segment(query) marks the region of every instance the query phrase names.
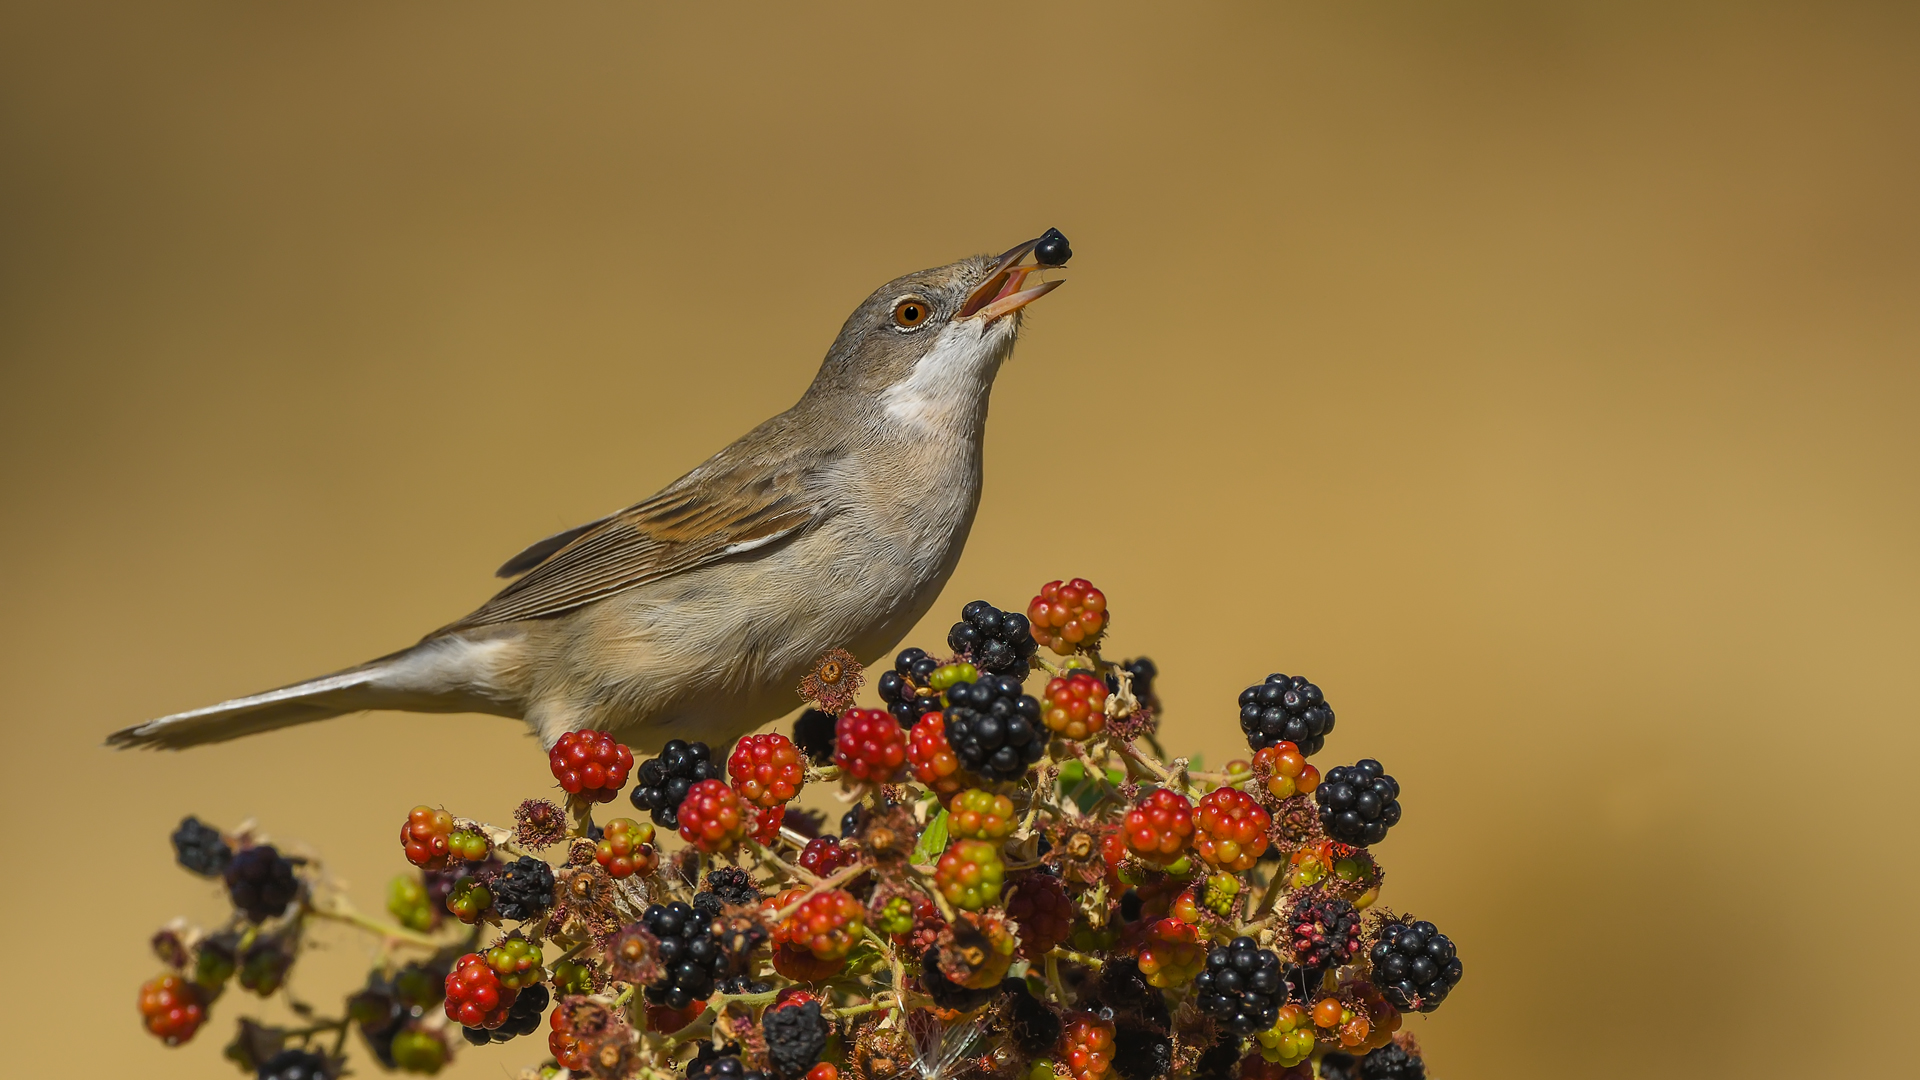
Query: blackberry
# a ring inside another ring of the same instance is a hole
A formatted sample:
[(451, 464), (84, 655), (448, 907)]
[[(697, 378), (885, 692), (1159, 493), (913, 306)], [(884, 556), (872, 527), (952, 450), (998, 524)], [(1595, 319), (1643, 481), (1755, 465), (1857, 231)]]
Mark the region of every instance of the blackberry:
[(855, 805), (844, 814), (840, 820), (839, 826), (840, 836), (844, 839), (855, 838), (870, 816), (870, 811), (863, 802)]
[(712, 921), (681, 901), (667, 905), (652, 904), (644, 913), (641, 924), (658, 940), (657, 955), (665, 977), (646, 988), (647, 1000), (676, 1010), (688, 1008), (695, 1001), (704, 1001), (713, 994), (719, 978), (728, 973), (729, 960), (718, 937), (712, 933)]
[(1361, 918), (1358, 912), (1350, 902), (1335, 896), (1307, 894), (1297, 902), (1288, 921), (1287, 930), (1294, 958), (1305, 969), (1310, 983), (1316, 983), (1325, 972), (1348, 961), (1360, 951)]
[(505, 919), (524, 920), (535, 918), (550, 907), (554, 900), (555, 874), (547, 863), (531, 856), (522, 856), (508, 865), (488, 882), (495, 910)]
[(1343, 766), (1330, 769), (1314, 792), (1323, 831), (1334, 840), (1354, 846), (1363, 847), (1380, 842), (1401, 818), (1401, 808), (1396, 799), (1400, 789), (1396, 781), (1384, 772), (1381, 763), (1372, 759), (1363, 759), (1352, 766)]
[(747, 975), (737, 975), (726, 978), (717, 984), (718, 992), (730, 995), (753, 995), (769, 993), (775, 989), (772, 983), (756, 980)]
[(909, 648), (899, 653), (891, 670), (882, 673), (877, 680), (877, 689), (889, 712), (903, 728), (910, 728), (922, 716), (939, 708), (939, 695), (921, 696), (918, 691), (928, 687), (931, 675), (941, 664), (920, 648)]
[(1071, 248), (1065, 235), (1056, 228), (1050, 228), (1041, 236), (1033, 251), (1037, 264), (1055, 267), (1065, 265), (1072, 256)]
[(719, 916), (724, 906), (743, 906), (757, 904), (765, 897), (753, 883), (751, 875), (747, 870), (735, 867), (722, 867), (708, 872), (705, 889), (695, 894), (692, 904), (694, 909), (710, 919)]
[(796, 719), (792, 728), (792, 741), (815, 766), (831, 764), (835, 747), (836, 716), (816, 708), (808, 708)]
[(259, 922), (283, 913), (299, 893), (299, 885), (294, 873), (293, 863), (280, 855), (276, 848), (268, 844), (244, 849), (234, 856), (223, 871), (231, 903), (252, 921)]
[(1237, 1080), (1241, 1056), (1240, 1039), (1230, 1036), (1222, 1036), (1209, 1046), (1201, 1055), (1193, 1070), (1194, 1080)]
[(330, 1076), (327, 1059), (318, 1053), (297, 1049), (283, 1049), (260, 1065), (256, 1074), (258, 1080), (326, 1080)]
[(1239, 694), (1240, 723), (1252, 749), (1256, 751), (1284, 741), (1293, 743), (1303, 756), (1310, 756), (1322, 749), (1326, 737), (1335, 727), (1335, 715), (1319, 688), (1302, 677), (1275, 673)]
[(1211, 1016), (1227, 1031), (1236, 1036), (1249, 1037), (1272, 1026), (1277, 1017), (1287, 987), (1279, 957), (1269, 950), (1260, 949), (1252, 937), (1241, 936), (1233, 939), (1229, 946), (1212, 948), (1209, 952), (1206, 969), (1194, 980), (1195, 1003), (1201, 1011)]
[(739, 1055), (741, 1049), (738, 1043), (728, 1043), (725, 1047), (717, 1049), (709, 1042), (703, 1041), (695, 1057), (685, 1065), (686, 1080), (766, 1080), (765, 1073), (747, 1070)]
[(1437, 1007), (1460, 980), (1463, 970), (1451, 940), (1438, 932), (1433, 923), (1425, 921), (1405, 921), (1389, 924), (1382, 929), (1370, 953), (1373, 982), (1396, 1007), (1404, 1011), (1430, 1012)]
[(1101, 969), (1098, 998), (1109, 1019), (1119, 1022), (1135, 1021), (1159, 1031), (1167, 1030), (1171, 1022), (1164, 995), (1147, 981), (1134, 957), (1122, 957), (1109, 962)]
[[(1150, 658), (1140, 657), (1122, 661), (1118, 666), (1131, 676), (1131, 689), (1134, 696), (1141, 704), (1158, 710), (1159, 703), (1154, 691), (1154, 681), (1158, 674), (1157, 667)], [(1119, 691), (1119, 679), (1110, 672), (1105, 678), (1111, 694)]]
[(963, 768), (971, 772), (1003, 780), (1019, 779), (1045, 752), (1047, 734), (1040, 718), (1042, 709), (1037, 699), (1022, 693), (1020, 681), (1010, 676), (983, 674), (977, 682), (955, 684), (946, 691), (945, 734)]
[(1113, 1067), (1125, 1080), (1149, 1080), (1169, 1074), (1172, 1070), (1172, 1041), (1167, 1035), (1137, 1024), (1116, 1023), (1114, 1039), (1115, 1047)]
[(543, 1015), (550, 1001), (550, 993), (545, 985), (535, 984), (519, 990), (510, 1009), (506, 1022), (497, 1029), (463, 1028), (463, 1035), (470, 1044), (483, 1045), (489, 1042), (505, 1042), (519, 1036), (534, 1034), (542, 1027)]
[(1373, 1050), (1360, 1060), (1358, 1070), (1359, 1080), (1425, 1080), (1425, 1069), (1423, 1059), (1396, 1043), (1390, 1042)]
[(1018, 612), (1002, 611), (984, 600), (975, 600), (963, 608), (961, 621), (953, 625), (947, 638), (949, 647), (965, 656), (982, 671), (1000, 675), (1025, 675), (1030, 669), (1030, 662), (1038, 648), (1027, 616)]
[(689, 743), (675, 738), (666, 743), (659, 756), (642, 764), (629, 798), (635, 809), (649, 811), (655, 824), (670, 829), (679, 829), (678, 809), (693, 785), (704, 780), (723, 779), (722, 768), (713, 761), (710, 747), (702, 742)]
[(998, 986), (978, 990), (964, 986), (948, 978), (941, 972), (939, 964), (939, 946), (930, 944), (922, 954), (920, 976), (923, 987), (930, 998), (941, 1008), (964, 1012), (970, 1011), (986, 1003), (1000, 990)]
[(1319, 1067), (1320, 1080), (1359, 1080), (1358, 1060), (1354, 1055), (1340, 1051), (1332, 1051), (1324, 1054)]
[(801, 1080), (819, 1059), (825, 1048), (829, 1032), (819, 1001), (808, 1001), (803, 1004), (767, 1009), (763, 1016), (762, 1023), (768, 1061), (775, 1075), (783, 1080)]
[(171, 836), (177, 862), (185, 869), (205, 877), (219, 877), (231, 861), (234, 853), (219, 831), (200, 822), (196, 817), (185, 817)]
[(1053, 1010), (1032, 995), (1024, 978), (1014, 978), (1002, 982), (1000, 990), (1005, 1001), (1004, 1019), (1009, 1037), (1020, 1051), (1030, 1057), (1038, 1057), (1048, 1053), (1057, 1045), (1062, 1031), (1062, 1021)]

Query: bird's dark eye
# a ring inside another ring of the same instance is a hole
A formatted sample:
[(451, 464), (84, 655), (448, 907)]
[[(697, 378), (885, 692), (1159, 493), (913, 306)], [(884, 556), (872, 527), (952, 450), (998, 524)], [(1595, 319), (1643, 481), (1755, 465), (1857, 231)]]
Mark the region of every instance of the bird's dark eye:
[(898, 301), (893, 311), (893, 319), (896, 325), (904, 329), (914, 329), (924, 323), (931, 311), (924, 301), (914, 298)]

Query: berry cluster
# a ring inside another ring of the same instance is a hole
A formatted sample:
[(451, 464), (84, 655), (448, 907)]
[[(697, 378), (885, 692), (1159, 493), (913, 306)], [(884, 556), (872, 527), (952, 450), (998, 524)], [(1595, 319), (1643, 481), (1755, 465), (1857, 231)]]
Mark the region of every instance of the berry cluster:
[[(565, 733), (548, 759), (567, 800), (527, 799), (506, 829), (420, 804), (401, 825), (403, 872), (387, 886), (388, 925), (353, 912), (318, 866), (287, 857), (250, 827), (227, 833), (189, 817), (172, 832), (174, 856), (186, 870), (225, 881), (232, 913), (205, 930), (173, 923), (153, 939), (166, 971), (140, 990), (140, 1016), (156, 1038), (184, 1043), (224, 1001), (283, 993), (315, 920), (347, 921), (378, 935), (380, 957), (337, 1021), (318, 1016), (292, 1033), (245, 1021), (227, 1055), (262, 1078), (307, 1080), (378, 1068), (430, 1075), (470, 1049), (507, 1042), (506, 1053), (540, 1054), (523, 1036), (545, 1031), (547, 1060), (526, 1073), (624, 1080), (833, 1080), (923, 1072), (937, 1080), (1424, 1080), (1401, 1016), (1438, 1007), (1462, 977), (1455, 944), (1430, 924), (1378, 910), (1383, 870), (1370, 849), (1399, 818), (1398, 785), (1371, 758), (1321, 774), (1308, 760), (1334, 726), (1319, 688), (1279, 674), (1241, 695), (1241, 721), (1253, 754), (1214, 770), (1164, 754), (1152, 661), (1107, 662), (1098, 650), (1109, 629), (1105, 595), (1080, 578), (1049, 584), (1024, 615), (975, 601), (952, 629), (949, 661), (907, 647), (875, 683), (884, 709), (855, 707), (860, 667), (844, 649), (826, 652), (801, 690), (811, 704), (788, 735), (760, 732), (719, 748), (674, 739), (642, 763), (604, 732)], [(819, 812), (794, 805), (808, 783), (836, 782), (846, 806), (835, 837)], [(593, 818), (629, 781), (637, 818)], [(366, 1052), (350, 1065), (325, 1032), (357, 1032)], [(1066, 658), (1056, 664), (1035, 655), (1042, 642)]]

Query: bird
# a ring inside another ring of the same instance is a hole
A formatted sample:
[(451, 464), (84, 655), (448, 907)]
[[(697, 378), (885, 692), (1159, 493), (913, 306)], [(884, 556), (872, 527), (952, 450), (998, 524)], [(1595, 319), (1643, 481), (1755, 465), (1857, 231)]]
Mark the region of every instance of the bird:
[(480, 713), (522, 719), (548, 750), (570, 730), (602, 729), (641, 749), (677, 738), (727, 743), (799, 707), (796, 685), (822, 655), (843, 648), (865, 665), (888, 653), (929, 610), (956, 567), (979, 505), (989, 390), (1020, 335), (1026, 307), (1064, 282), (1044, 275), (1072, 255), (1063, 234), (1052, 229), (997, 256), (979, 255), (896, 278), (871, 293), (848, 317), (801, 399), (642, 502), (533, 543), (500, 567), (496, 576), (513, 579), (476, 610), (405, 649), (329, 675), (128, 726), (107, 736), (108, 746), (179, 750), (367, 710)]

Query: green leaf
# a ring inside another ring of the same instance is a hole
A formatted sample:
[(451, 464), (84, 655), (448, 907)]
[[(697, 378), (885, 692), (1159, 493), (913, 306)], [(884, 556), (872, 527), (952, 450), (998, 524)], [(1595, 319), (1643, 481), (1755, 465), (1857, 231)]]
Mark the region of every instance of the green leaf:
[(912, 861), (919, 864), (929, 864), (935, 862), (948, 845), (948, 813), (943, 809), (930, 820), (921, 834), (914, 851)]

